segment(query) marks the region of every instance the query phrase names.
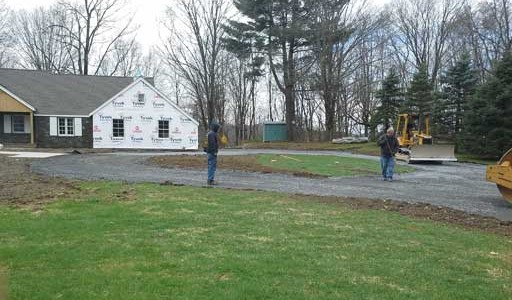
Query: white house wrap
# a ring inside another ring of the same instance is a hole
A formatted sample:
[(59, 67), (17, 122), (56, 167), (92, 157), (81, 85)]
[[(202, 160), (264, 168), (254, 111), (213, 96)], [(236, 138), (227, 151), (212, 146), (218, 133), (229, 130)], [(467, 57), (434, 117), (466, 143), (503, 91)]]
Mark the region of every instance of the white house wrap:
[(198, 122), (174, 104), (143, 79), (139, 79), (104, 104), (92, 113), (93, 119), (93, 148), (127, 148), (150, 149), (198, 149)]

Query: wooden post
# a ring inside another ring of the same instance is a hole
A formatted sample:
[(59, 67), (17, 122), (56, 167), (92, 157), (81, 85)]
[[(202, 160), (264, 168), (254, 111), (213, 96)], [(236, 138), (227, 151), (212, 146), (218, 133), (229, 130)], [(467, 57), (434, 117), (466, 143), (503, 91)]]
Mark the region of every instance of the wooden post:
[(31, 136), (31, 145), (33, 145), (35, 144), (35, 140), (34, 136), (35, 138), (34, 121), (34, 116), (33, 112), (30, 112), (30, 120)]

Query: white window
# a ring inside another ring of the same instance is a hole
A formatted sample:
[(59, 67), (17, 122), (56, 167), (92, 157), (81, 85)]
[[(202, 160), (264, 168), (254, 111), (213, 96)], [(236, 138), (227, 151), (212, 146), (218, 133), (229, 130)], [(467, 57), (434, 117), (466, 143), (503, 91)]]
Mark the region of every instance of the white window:
[(116, 138), (123, 138), (124, 136), (124, 120), (122, 119), (113, 119), (113, 137)]
[(158, 123), (159, 125), (158, 130), (158, 134), (159, 138), (169, 138), (169, 121), (165, 120), (159, 120)]
[(15, 133), (25, 133), (25, 116), (23, 115), (12, 115), (11, 120), (12, 128), (12, 132)]
[(145, 102), (145, 95), (144, 93), (140, 93), (139, 91), (138, 96), (138, 102), (143, 103)]
[(64, 118), (60, 117), (59, 119), (58, 117), (58, 135), (61, 136), (74, 136), (74, 118)]

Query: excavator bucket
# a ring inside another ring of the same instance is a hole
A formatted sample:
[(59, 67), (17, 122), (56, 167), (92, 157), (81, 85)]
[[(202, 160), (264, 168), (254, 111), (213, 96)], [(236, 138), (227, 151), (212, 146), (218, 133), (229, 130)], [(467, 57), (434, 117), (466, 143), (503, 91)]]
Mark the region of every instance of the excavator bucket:
[(442, 162), (449, 161), (453, 162), (457, 161), (454, 152), (454, 145), (442, 145), (438, 144), (432, 145), (423, 145), (416, 145), (411, 148), (409, 152), (409, 163), (420, 162)]
[(487, 167), (487, 180), (496, 183), (498, 188), (504, 199), (512, 204), (512, 149), (510, 149), (500, 160), (497, 165)]

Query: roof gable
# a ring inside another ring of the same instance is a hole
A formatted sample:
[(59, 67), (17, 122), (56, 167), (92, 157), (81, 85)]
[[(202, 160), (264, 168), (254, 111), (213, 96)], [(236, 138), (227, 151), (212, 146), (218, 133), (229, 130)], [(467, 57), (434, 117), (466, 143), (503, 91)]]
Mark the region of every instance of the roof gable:
[(124, 94), (142, 82), (143, 83), (163, 100), (171, 106), (179, 113), (192, 121), (197, 127), (200, 123), (174, 103), (164, 95), (153, 85), (144, 78), (141, 78), (133, 82), (118, 93), (110, 98), (101, 105), (99, 106), (93, 111), (88, 116), (92, 116), (103, 109), (105, 107), (120, 96)]

